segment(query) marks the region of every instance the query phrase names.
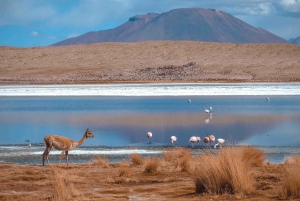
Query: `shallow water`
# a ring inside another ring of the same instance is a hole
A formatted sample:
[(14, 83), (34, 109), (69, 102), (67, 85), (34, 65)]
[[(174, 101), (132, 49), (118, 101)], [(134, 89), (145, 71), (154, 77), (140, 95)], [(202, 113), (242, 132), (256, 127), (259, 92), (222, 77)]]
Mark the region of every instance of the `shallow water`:
[[(79, 148), (70, 152), (73, 162), (87, 162), (96, 154), (105, 155), (112, 161), (127, 159), (132, 150), (143, 150), (142, 155), (156, 155), (161, 156), (161, 151), (170, 145), (170, 136), (176, 135), (180, 146), (192, 146), (188, 141), (191, 136), (199, 136), (203, 139), (207, 134), (213, 134), (217, 138), (224, 138), (229, 145), (251, 145), (261, 147), (268, 156), (268, 160), (279, 163), (292, 154), (300, 152), (300, 101), (299, 84), (285, 85), (266, 84), (260, 85), (251, 84), (241, 85), (177, 85), (155, 85), (153, 90), (153, 85), (136, 85), (132, 88), (127, 85), (115, 85), (117, 91), (126, 86), (126, 94), (133, 94), (133, 96), (119, 96), (111, 95), (91, 96), (96, 90), (87, 85), (78, 87), (87, 96), (72, 96), (74, 87), (53, 86), (52, 91), (63, 92), (69, 96), (58, 96), (54, 93), (49, 96), (34, 96), (28, 95), (29, 92), (35, 94), (46, 93), (43, 87), (26, 92), (26, 87), (16, 88), (10, 87), (11, 95), (3, 95), (0, 88), (0, 160), (21, 163), (40, 163), (44, 146), (40, 144), (46, 135), (52, 133), (69, 137), (78, 141), (88, 127), (94, 133), (95, 137), (84, 142), (84, 149)], [(149, 147), (146, 135), (150, 130), (153, 134), (152, 143)], [(220, 95), (200, 95), (215, 89)], [(204, 108), (213, 107), (213, 112), (209, 115), (204, 113)], [(260, 95), (262, 89), (268, 92), (270, 100), (266, 101), (266, 96)], [(176, 96), (166, 95), (160, 96), (162, 91), (175, 93)], [(33, 145), (29, 150), (25, 145), (29, 143)], [(189, 91), (188, 95), (179, 94), (183, 91)], [(59, 152), (53, 151), (52, 156), (56, 157)], [(239, 91), (243, 91), (243, 95), (236, 95)], [(195, 155), (198, 149), (192, 149)], [(103, 91), (109, 91), (101, 86)], [(186, 100), (191, 99), (191, 104)], [(152, 96), (146, 96), (149, 92)], [(204, 145), (201, 140), (200, 145)]]

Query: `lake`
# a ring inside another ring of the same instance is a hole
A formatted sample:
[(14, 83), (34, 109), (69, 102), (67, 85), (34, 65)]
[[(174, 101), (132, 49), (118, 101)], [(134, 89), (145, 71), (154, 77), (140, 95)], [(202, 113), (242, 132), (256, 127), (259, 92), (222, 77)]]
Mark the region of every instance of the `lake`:
[[(44, 147), (42, 143), (45, 136), (52, 133), (69, 137), (74, 140), (79, 141), (88, 127), (96, 137), (88, 138), (82, 146), (70, 152), (70, 162), (86, 162), (97, 154), (107, 156), (112, 162), (128, 158), (128, 154), (133, 152), (142, 154), (143, 156), (154, 155), (160, 155), (165, 148), (171, 146), (170, 136), (176, 135), (179, 145), (190, 148), (194, 155), (201, 154), (205, 146), (201, 139), (199, 146), (192, 148), (188, 141), (191, 136), (200, 136), (202, 140), (207, 134), (212, 134), (217, 138), (225, 138), (227, 146), (250, 145), (258, 147), (266, 153), (269, 161), (281, 164), (291, 154), (300, 153), (300, 84), (286, 84), (252, 83), (248, 84), (183, 84), (107, 85), (60, 85), (0, 86), (0, 161), (22, 163), (40, 163)], [(50, 160), (55, 162), (60, 152), (53, 150), (50, 154)], [(150, 144), (146, 135), (150, 130), (153, 134)], [(203, 109), (213, 108), (212, 114), (206, 114)], [(32, 144), (31, 148), (26, 147), (28, 143)]]

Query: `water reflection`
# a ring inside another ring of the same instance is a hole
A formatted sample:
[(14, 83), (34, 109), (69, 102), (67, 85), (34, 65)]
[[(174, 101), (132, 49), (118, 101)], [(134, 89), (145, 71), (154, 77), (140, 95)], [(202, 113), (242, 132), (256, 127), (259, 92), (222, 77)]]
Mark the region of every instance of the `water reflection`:
[[(30, 144), (43, 142), (43, 137), (51, 133), (69, 137), (76, 141), (81, 139), (83, 133), (88, 127), (96, 136), (83, 144), (89, 146), (130, 146), (148, 143), (147, 132), (151, 131), (153, 135), (150, 141), (155, 145), (171, 145), (170, 137), (174, 135), (181, 146), (188, 146), (190, 136), (199, 136), (203, 139), (208, 134), (212, 134), (217, 138), (224, 138), (228, 143), (245, 145), (268, 146), (300, 146), (299, 124), (300, 116), (300, 96), (285, 97), (277, 96), (270, 97), (272, 101), (267, 102), (265, 97), (192, 97), (193, 102), (187, 102), (185, 97), (164, 97), (154, 98), (144, 97), (140, 98), (106, 97), (48, 98), (44, 97), (38, 98), (0, 98), (0, 144)], [(214, 107), (214, 116), (212, 121), (212, 113), (205, 115), (204, 108)], [(200, 144), (205, 145), (201, 140)]]

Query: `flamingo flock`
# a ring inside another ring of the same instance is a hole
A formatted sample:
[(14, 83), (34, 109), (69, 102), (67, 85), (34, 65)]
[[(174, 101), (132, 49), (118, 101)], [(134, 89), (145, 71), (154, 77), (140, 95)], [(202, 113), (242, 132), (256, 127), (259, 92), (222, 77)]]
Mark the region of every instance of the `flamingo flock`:
[[(215, 137), (214, 135), (210, 135), (208, 134), (207, 136), (203, 138), (203, 142), (207, 145), (207, 143), (210, 143), (211, 146), (215, 141)], [(196, 143), (196, 147), (197, 145), (198, 147), (201, 140), (202, 139), (198, 136), (192, 136), (191, 138), (190, 136), (189, 142), (193, 143), (192, 144), (192, 148), (194, 147), (194, 143)], [(224, 139), (218, 138), (217, 140), (217, 144), (214, 145), (215, 150), (216, 149), (218, 145), (221, 149), (221, 145), (226, 141)], [(178, 147), (177, 137), (175, 136), (171, 136), (170, 139), (172, 146), (175, 146), (175, 143)], [(151, 143), (152, 133), (153, 132), (149, 132), (148, 131), (147, 136), (149, 140), (149, 143)]]
[[(211, 135), (209, 134), (203, 138), (203, 142), (204, 142), (207, 147), (209, 145), (207, 145), (209, 142), (210, 146), (214, 143), (216, 139), (214, 135)], [(202, 139), (198, 136), (192, 136), (191, 138), (190, 136), (189, 142), (191, 142), (192, 146), (193, 149), (194, 145), (195, 143), (198, 147), (201, 140)], [(221, 148), (223, 143), (225, 142), (225, 140), (221, 138), (219, 138), (218, 137), (217, 142), (214, 146), (215, 150), (217, 147)], [(209, 116), (208, 120), (206, 119), (205, 123), (209, 123), (210, 118), (211, 119), (212, 115), (212, 107), (209, 107), (209, 109), (205, 109), (204, 112), (210, 115)], [(176, 136), (171, 136), (170, 139), (172, 146), (178, 145), (177, 138)], [(151, 143), (152, 133), (148, 131), (147, 136), (149, 140), (149, 143)], [(188, 102), (191, 103), (191, 99), (188, 99)]]

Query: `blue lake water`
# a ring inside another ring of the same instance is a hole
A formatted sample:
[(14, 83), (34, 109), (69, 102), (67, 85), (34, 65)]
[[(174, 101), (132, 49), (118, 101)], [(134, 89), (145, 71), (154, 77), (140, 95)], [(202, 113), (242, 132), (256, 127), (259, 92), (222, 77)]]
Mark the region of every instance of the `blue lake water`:
[[(82, 147), (70, 152), (72, 158), (70, 162), (88, 161), (96, 154), (107, 156), (111, 161), (127, 159), (129, 153), (136, 152), (145, 156), (152, 155), (160, 155), (164, 148), (170, 146), (170, 136), (176, 135), (179, 145), (191, 148), (188, 141), (191, 136), (199, 136), (203, 139), (207, 134), (213, 134), (217, 138), (224, 138), (228, 145), (251, 145), (256, 146), (265, 152), (269, 161), (278, 163), (283, 162), (286, 157), (296, 153), (300, 153), (300, 84), (284, 85), (265, 84), (231, 85), (214, 84), (216, 85), (177, 84), (179, 85), (125, 85), (107, 86), (108, 88), (116, 87), (117, 94), (101, 94), (101, 90), (109, 90), (104, 86), (96, 96), (95, 89), (88, 85), (82, 88), (54, 86), (46, 96), (40, 96), (51, 87), (24, 87), (14, 86), (0, 88), (0, 161), (20, 163), (40, 163), (44, 145), (40, 144), (45, 136), (52, 133), (69, 137), (76, 141), (80, 139), (88, 127), (96, 137), (87, 139)], [(152, 144), (148, 143), (147, 132), (153, 132)], [(204, 149), (194, 148), (192, 153), (197, 154), (202, 153)], [(264, 88), (268, 92), (269, 102), (261, 92)], [(204, 110), (210, 107), (214, 108), (211, 114), (205, 114)], [(74, 95), (74, 89), (83, 92), (84, 96)], [(202, 95), (207, 91), (220, 91), (216, 94)], [(60, 152), (54, 151), (49, 154), (54, 158), (58, 156)], [(26, 145), (26, 139), (33, 146), (29, 149)], [(126, 95), (118, 93), (126, 87)], [(239, 95), (239, 91), (243, 91), (243, 95)], [(66, 96), (61, 96), (62, 90)], [(201, 140), (200, 146), (205, 146)], [(169, 91), (177, 95), (172, 96)], [(187, 100), (191, 98), (191, 104)]]

